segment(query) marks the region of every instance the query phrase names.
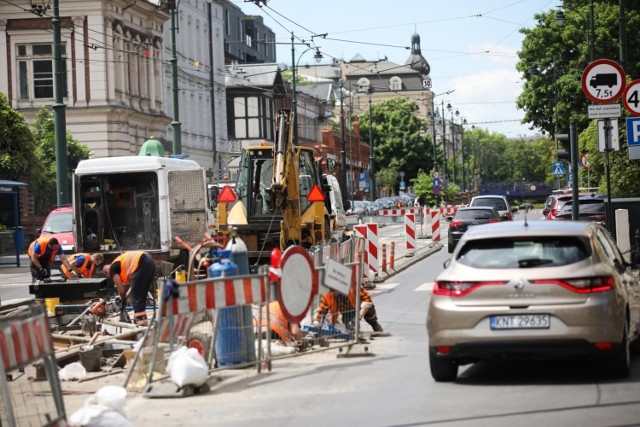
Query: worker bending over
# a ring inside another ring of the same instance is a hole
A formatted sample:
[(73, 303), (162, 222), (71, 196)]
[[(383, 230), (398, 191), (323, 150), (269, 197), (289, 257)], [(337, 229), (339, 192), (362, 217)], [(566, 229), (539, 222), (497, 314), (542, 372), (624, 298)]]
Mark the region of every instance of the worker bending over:
[(57, 239), (53, 237), (40, 237), (33, 241), (28, 248), (28, 253), (30, 260), (30, 270), (33, 284), (37, 280), (42, 280), (51, 277), (51, 265), (54, 261), (56, 256), (58, 256), (63, 266), (79, 275), (80, 273), (77, 267), (71, 265)]
[[(148, 293), (155, 276), (155, 264), (151, 256), (143, 251), (131, 251), (129, 252), (124, 252), (111, 263), (104, 266), (103, 271), (106, 277), (111, 278), (117, 289), (118, 293), (125, 302), (130, 295), (134, 313), (134, 320), (137, 325), (147, 325), (148, 321), (146, 313), (146, 302)], [(127, 290), (124, 286), (129, 286)]]
[[(339, 314), (341, 317), (342, 323), (348, 327), (352, 327), (354, 321), (356, 309), (355, 310), (356, 301), (354, 288), (351, 288), (347, 296), (332, 289), (322, 295), (319, 306), (314, 315), (314, 326), (318, 327), (324, 319), (333, 324), (337, 322)], [(370, 296), (364, 287), (360, 286), (360, 308), (358, 314), (360, 319), (364, 319), (376, 332), (382, 332), (383, 328), (378, 322), (375, 307)]]
[(89, 254), (87, 253), (77, 253), (69, 256), (68, 260), (71, 265), (76, 267), (80, 274), (76, 275), (75, 271), (68, 269), (66, 266), (62, 265), (61, 270), (62, 274), (69, 279), (76, 277), (92, 278), (95, 267), (102, 264), (104, 261), (104, 256), (100, 253)]
[(273, 301), (267, 306), (262, 307), (261, 319), (262, 319), (261, 327), (266, 331), (267, 323), (267, 307), (269, 310), (269, 325), (271, 333), (271, 339), (279, 339), (288, 345), (294, 345), (302, 342), (302, 332), (299, 323), (289, 322), (284, 315), (278, 301)]

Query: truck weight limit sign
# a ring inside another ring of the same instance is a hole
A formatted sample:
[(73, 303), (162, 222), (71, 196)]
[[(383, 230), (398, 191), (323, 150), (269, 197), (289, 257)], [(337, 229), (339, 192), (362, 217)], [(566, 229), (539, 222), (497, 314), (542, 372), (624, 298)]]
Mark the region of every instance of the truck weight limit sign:
[(592, 101), (599, 104), (606, 104), (612, 102), (621, 96), (624, 90), (626, 81), (624, 72), (620, 65), (611, 60), (604, 59), (600, 59), (589, 64), (584, 71), (581, 79), (583, 91), (587, 97)]
[(640, 80), (634, 80), (627, 86), (624, 92), (623, 96), (623, 100), (626, 110), (631, 114), (635, 116), (640, 116)]

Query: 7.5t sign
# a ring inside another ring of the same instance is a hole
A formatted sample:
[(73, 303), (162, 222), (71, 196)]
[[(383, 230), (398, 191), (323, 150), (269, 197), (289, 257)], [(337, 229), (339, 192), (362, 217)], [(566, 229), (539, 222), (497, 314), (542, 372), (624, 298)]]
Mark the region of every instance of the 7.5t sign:
[(601, 59), (595, 61), (588, 65), (582, 75), (582, 87), (585, 94), (591, 101), (600, 104), (607, 104), (613, 102), (621, 96), (624, 90), (626, 81), (625, 74), (621, 66), (611, 60)]

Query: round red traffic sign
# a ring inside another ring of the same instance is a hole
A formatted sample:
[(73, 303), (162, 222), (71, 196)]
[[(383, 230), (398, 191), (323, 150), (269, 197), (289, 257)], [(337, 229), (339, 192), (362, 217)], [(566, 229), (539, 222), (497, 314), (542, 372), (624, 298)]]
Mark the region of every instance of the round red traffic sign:
[(640, 116), (640, 80), (635, 80), (628, 84), (624, 92), (623, 97), (623, 102), (626, 109), (629, 113), (635, 116)]
[(589, 169), (590, 164), (588, 160), (588, 153), (584, 153), (581, 157), (580, 162), (585, 169)]
[(600, 59), (589, 64), (583, 72), (581, 81), (583, 91), (588, 98), (592, 101), (599, 104), (606, 104), (614, 101), (622, 95), (625, 87), (626, 80), (624, 71), (621, 66), (612, 60), (604, 59)]
[(291, 246), (284, 251), (282, 258), (282, 270), (280, 288), (277, 297), (279, 301), (285, 317), (291, 322), (299, 323), (306, 315), (312, 302), (313, 297), (318, 293), (318, 273), (313, 264), (313, 260), (305, 249), (299, 246)]

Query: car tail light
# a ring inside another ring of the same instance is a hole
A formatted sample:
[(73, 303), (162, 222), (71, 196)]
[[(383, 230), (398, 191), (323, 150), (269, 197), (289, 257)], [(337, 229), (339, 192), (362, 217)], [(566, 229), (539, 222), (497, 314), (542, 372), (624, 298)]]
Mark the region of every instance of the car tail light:
[(535, 280), (530, 283), (537, 284), (553, 284), (558, 285), (575, 292), (580, 293), (592, 293), (609, 291), (615, 287), (615, 279), (611, 276), (605, 276), (603, 277), (595, 277), (559, 280)]
[(498, 220), (492, 219), (488, 221), (489, 224), (496, 223), (500, 223), (500, 221)]
[(598, 343), (594, 343), (595, 348), (602, 351), (608, 351), (612, 350), (613, 346), (613, 343), (611, 342), (596, 342)]
[(436, 352), (439, 354), (448, 354), (451, 350), (451, 346), (436, 346)]
[(507, 283), (506, 281), (486, 282), (456, 281), (436, 281), (433, 290), (433, 294), (454, 297), (460, 297), (466, 295), (481, 286), (492, 285), (503, 285)]
[(461, 220), (454, 220), (450, 222), (450, 227), (455, 229), (463, 225)]

